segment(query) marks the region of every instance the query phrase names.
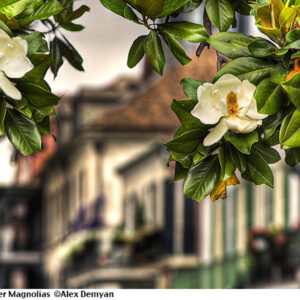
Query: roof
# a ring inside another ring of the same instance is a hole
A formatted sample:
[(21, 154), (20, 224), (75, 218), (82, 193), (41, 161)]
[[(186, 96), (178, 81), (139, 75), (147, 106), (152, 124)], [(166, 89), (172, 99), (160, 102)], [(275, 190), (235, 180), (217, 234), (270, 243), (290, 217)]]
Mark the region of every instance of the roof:
[(179, 100), (185, 98), (180, 81), (187, 76), (202, 81), (211, 81), (216, 71), (216, 58), (214, 50), (204, 50), (200, 58), (194, 57), (192, 61), (185, 66), (177, 65), (167, 70), (162, 78), (155, 81), (152, 85), (136, 96), (128, 103), (111, 110), (91, 124), (88, 127), (93, 130), (121, 132), (140, 132), (173, 131), (178, 127), (179, 123), (175, 114), (171, 109), (171, 103), (174, 98)]

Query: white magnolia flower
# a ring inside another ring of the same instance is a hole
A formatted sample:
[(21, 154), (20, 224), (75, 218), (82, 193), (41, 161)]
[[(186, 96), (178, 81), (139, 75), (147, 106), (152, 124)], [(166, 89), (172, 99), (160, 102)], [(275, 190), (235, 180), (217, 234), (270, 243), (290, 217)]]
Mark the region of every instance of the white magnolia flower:
[(12, 38), (8, 35), (0, 28), (0, 89), (8, 96), (16, 100), (21, 100), (22, 96), (19, 90), (15, 86), (7, 77), (12, 78), (21, 78), (29, 71), (34, 67), (30, 61), (26, 56), (27, 55), (28, 47), (27, 41), (19, 37)]
[(247, 80), (241, 82), (236, 76), (229, 74), (225, 74), (214, 84), (206, 83), (198, 88), (197, 97), (198, 95), (198, 103), (194, 108), (191, 113), (203, 123), (206, 124), (214, 124), (218, 123), (205, 138), (203, 143), (205, 146), (209, 146), (219, 141), (228, 130), (238, 133), (248, 133), (254, 130), (263, 123), (261, 120), (268, 116), (266, 115), (258, 113), (256, 101), (254, 98), (254, 94), (256, 87)]

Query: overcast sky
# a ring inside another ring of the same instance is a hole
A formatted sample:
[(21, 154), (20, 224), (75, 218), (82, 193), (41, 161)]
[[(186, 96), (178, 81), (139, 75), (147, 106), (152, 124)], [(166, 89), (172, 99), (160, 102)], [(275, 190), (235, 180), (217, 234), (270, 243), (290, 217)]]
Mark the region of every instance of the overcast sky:
[(52, 74), (48, 74), (47, 79), (51, 85), (54, 91), (63, 91), (67, 93), (71, 93), (75, 91), (83, 85), (88, 86), (97, 86), (102, 85), (110, 81), (120, 73), (136, 75), (141, 71), (140, 67), (130, 70), (126, 65), (128, 51), (134, 39), (145, 32), (143, 27), (124, 19), (119, 16), (112, 13), (103, 7), (99, 0), (89, 0), (85, 1), (78, 1), (76, 5), (80, 5), (85, 4), (91, 7), (91, 11), (83, 16), (77, 21), (87, 27), (83, 31), (74, 33), (66, 32), (67, 37), (83, 57), (85, 72), (78, 72), (66, 63), (62, 68), (56, 80), (54, 82)]

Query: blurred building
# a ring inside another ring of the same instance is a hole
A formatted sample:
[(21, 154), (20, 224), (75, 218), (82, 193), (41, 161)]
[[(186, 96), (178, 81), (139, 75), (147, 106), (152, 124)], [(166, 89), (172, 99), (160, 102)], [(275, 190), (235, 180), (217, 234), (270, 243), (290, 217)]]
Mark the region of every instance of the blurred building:
[(43, 288), (42, 264), (41, 241), (41, 214), (42, 194), (40, 188), (30, 187), (1, 187), (0, 190), (0, 288)]
[[(210, 81), (215, 73), (216, 61), (214, 52), (206, 49), (200, 60), (196, 59), (186, 66), (172, 66), (162, 78), (145, 76), (145, 81), (121, 78), (109, 86), (96, 90), (84, 89), (73, 97), (65, 98), (58, 107), (57, 144), (49, 136), (44, 141), (44, 151), (28, 158), (19, 157), (18, 183), (23, 186), (22, 194), (27, 200), (36, 199), (35, 214), (40, 217), (43, 210), (42, 235), (42, 241), (34, 244), (42, 246), (42, 266), (45, 279), (44, 287), (52, 288), (222, 288), (269, 287), (297, 286), (300, 262), (300, 217), (299, 176), (297, 169), (290, 169), (279, 163), (274, 167), (275, 189), (244, 183), (229, 190), (227, 200), (212, 203), (207, 198), (201, 203), (183, 197), (183, 182), (170, 183), (174, 166), (167, 167), (168, 154), (161, 142), (171, 139), (179, 124), (170, 107), (173, 98), (184, 99), (179, 81), (185, 77)], [(32, 260), (40, 253), (29, 254), (34, 247), (28, 248), (27, 261), (18, 262), (18, 256), (14, 255), (15, 267), (11, 266), (12, 259), (3, 262), (2, 277), (24, 287), (24, 270), (30, 275), (41, 267), (40, 260)], [(3, 218), (3, 233), (5, 249), (12, 249), (12, 230), (13, 218)], [(36, 193), (26, 189), (31, 183), (35, 183)], [(34, 217), (22, 219), (25, 224), (32, 224)], [(41, 236), (32, 229), (28, 236)], [(37, 192), (40, 185), (42, 189), (42, 200)], [(3, 192), (6, 200), (12, 191)], [(13, 196), (13, 202), (20, 198)], [(16, 195), (17, 189), (12, 192)]]
[[(162, 79), (151, 78), (145, 83), (124, 78), (119, 80), (107, 88), (99, 90), (84, 90), (76, 96), (65, 101), (58, 113), (58, 149), (45, 168), (43, 178), (45, 222), (44, 227), (44, 267), (50, 287), (100, 287), (104, 284), (122, 287), (156, 287), (163, 266), (148, 268), (165, 254), (176, 254), (168, 241), (174, 238), (168, 231), (168, 227), (174, 217), (164, 215), (165, 198), (169, 192), (167, 184), (171, 177), (170, 169), (166, 167), (167, 154), (157, 148), (156, 141), (166, 141), (171, 138), (179, 125), (176, 117), (169, 107), (174, 98), (185, 98), (179, 83), (183, 77), (190, 76), (200, 80), (211, 80), (215, 71), (216, 62), (213, 51), (208, 51), (200, 60), (205, 60), (205, 65), (196, 59), (190, 64), (184, 67), (176, 65), (169, 69)], [(123, 182), (131, 179), (132, 161), (137, 160), (152, 152), (155, 157), (150, 173), (147, 169), (138, 176), (144, 182), (135, 184), (149, 201), (146, 207), (138, 204), (137, 195), (129, 190), (129, 184)], [(162, 245), (147, 254), (141, 254), (141, 260), (132, 260), (131, 250), (124, 241), (135, 239), (137, 227), (142, 238), (151, 239), (154, 249), (156, 238)], [(127, 212), (134, 218), (133, 225), (128, 220)], [(181, 247), (179, 240), (176, 247), (181, 255)], [(168, 205), (173, 205), (170, 196)], [(194, 256), (190, 261), (195, 265)]]

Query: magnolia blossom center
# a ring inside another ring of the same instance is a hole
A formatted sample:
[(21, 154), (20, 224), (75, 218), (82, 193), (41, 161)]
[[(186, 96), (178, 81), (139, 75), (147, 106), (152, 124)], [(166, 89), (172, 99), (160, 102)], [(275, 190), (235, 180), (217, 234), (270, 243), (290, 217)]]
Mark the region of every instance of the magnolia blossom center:
[(235, 92), (231, 91), (232, 92), (228, 93), (226, 100), (227, 102), (228, 114), (231, 116), (235, 115), (237, 112), (239, 108), (237, 97), (237, 94)]

